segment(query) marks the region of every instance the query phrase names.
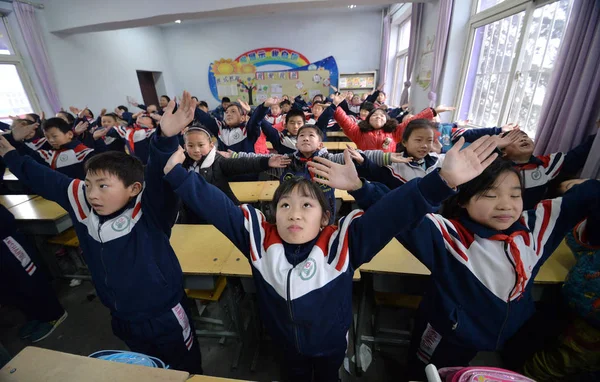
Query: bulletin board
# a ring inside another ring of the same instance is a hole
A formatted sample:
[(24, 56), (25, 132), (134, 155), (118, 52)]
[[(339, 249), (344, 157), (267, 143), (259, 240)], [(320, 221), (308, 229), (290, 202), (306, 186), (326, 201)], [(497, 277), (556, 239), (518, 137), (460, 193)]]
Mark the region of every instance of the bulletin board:
[[(209, 84), (213, 95), (218, 101), (223, 97), (229, 97), (234, 101), (238, 98), (252, 105), (258, 105), (271, 96), (279, 98), (287, 94), (291, 100), (300, 93), (307, 102), (317, 94), (330, 94), (330, 84), (337, 87), (339, 74), (335, 60), (332, 56), (310, 64), (305, 57), (294, 51), (282, 48), (260, 48), (260, 49), (248, 52), (235, 59), (221, 59), (214, 62), (209, 69)], [(258, 68), (267, 65), (270, 70), (262, 71)], [(282, 68), (279, 70), (271, 69), (278, 66)]]

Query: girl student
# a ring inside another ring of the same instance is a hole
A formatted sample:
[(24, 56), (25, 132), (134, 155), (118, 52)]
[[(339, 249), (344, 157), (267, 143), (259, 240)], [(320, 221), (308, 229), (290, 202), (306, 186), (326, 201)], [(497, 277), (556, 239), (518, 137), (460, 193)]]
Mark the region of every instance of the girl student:
[[(233, 159), (223, 157), (218, 151), (214, 143), (216, 140), (204, 126), (196, 124), (188, 128), (183, 135), (186, 158), (182, 165), (187, 171), (196, 173), (204, 178), (207, 182), (216, 186), (237, 205), (241, 204), (229, 186), (229, 179), (234, 176), (250, 173), (256, 173), (267, 170), (271, 167), (276, 168), (287, 166), (290, 162), (289, 158), (279, 155), (268, 157), (250, 157)], [(206, 221), (198, 216), (184, 204), (180, 210), (180, 224), (200, 224)]]
[[(452, 189), (444, 184), (459, 185), (478, 175), (491, 161), (488, 157), (494, 148), (494, 144), (475, 144), (461, 152), (455, 150), (447, 159), (441, 171), (422, 179), (412, 187), (403, 187), (391, 192), (364, 214), (358, 209), (339, 221), (339, 226), (328, 225), (330, 213), (325, 195), (316, 184), (305, 178), (293, 177), (281, 183), (274, 195), (272, 203), (274, 218), (269, 223), (263, 213), (249, 205), (238, 207), (224, 194), (202, 178), (189, 173), (180, 165), (186, 159), (182, 150), (172, 155), (165, 168), (165, 179), (188, 206), (198, 214), (204, 216), (234, 243), (250, 261), (257, 290), (261, 317), (272, 338), (282, 347), (283, 369), (289, 372), (289, 381), (337, 381), (339, 368), (344, 358), (347, 346), (346, 338), (352, 318), (352, 276), (355, 269), (367, 262), (399, 232), (408, 230), (413, 222), (405, 218), (406, 208), (413, 209), (413, 215), (420, 216), (436, 209), (437, 203), (453, 193)], [(345, 151), (345, 165), (338, 165), (318, 157), (308, 163), (315, 175), (315, 181), (327, 186), (350, 190), (358, 190), (364, 187), (357, 175), (349, 153)], [(342, 171), (329, 173), (321, 163), (328, 163)], [(411, 197), (415, 201), (406, 207), (406, 197)]]
[[(381, 182), (391, 189), (396, 188), (415, 178), (421, 178), (442, 166), (445, 155), (434, 153), (434, 145), (439, 142), (435, 136), (438, 124), (425, 119), (417, 119), (409, 122), (403, 134), (402, 142), (398, 143), (397, 150), (403, 158), (411, 160), (406, 162), (397, 161), (386, 166), (380, 166), (361, 154), (356, 150), (350, 149), (353, 159), (360, 164), (357, 168), (360, 176), (373, 181)], [(520, 134), (516, 131), (504, 137), (496, 136), (497, 148), (502, 149), (518, 139)], [(470, 132), (472, 136), (477, 134), (481, 137), (491, 129), (481, 128), (483, 129), (474, 129)]]
[[(357, 122), (351, 118), (344, 112), (342, 108), (337, 107), (346, 97), (341, 94), (337, 93), (332, 96), (335, 109), (334, 118), (348, 137), (357, 144), (358, 148), (362, 150), (383, 150), (387, 152), (395, 152), (396, 148), (396, 143), (401, 141), (404, 130), (410, 120), (406, 117), (400, 125), (396, 120), (389, 117), (385, 111), (377, 108), (370, 112), (365, 120)], [(421, 113), (414, 115), (412, 119), (428, 119), (430, 120), (438, 114), (447, 111), (454, 110), (453, 107), (439, 106), (435, 109), (431, 108), (424, 109)]]
[[(507, 161), (500, 159), (495, 161), (477, 177), (463, 184), (456, 193), (447, 191), (439, 201), (448, 198), (443, 207), (443, 215), (419, 213), (404, 210), (403, 216), (414, 223), (410, 229), (404, 230), (395, 237), (431, 271), (430, 286), (419, 307), (408, 356), (409, 380), (425, 380), (424, 367), (431, 362), (438, 367), (467, 366), (479, 351), (495, 351), (501, 348), (533, 314), (535, 310), (532, 294), (533, 282), (541, 266), (557, 248), (566, 234), (585, 218), (600, 216), (600, 181), (590, 180), (572, 188), (560, 198), (543, 201), (530, 210), (523, 210), (523, 185), (518, 171)], [(455, 187), (460, 183), (446, 177), (443, 170), (455, 167), (447, 162), (463, 147), (464, 137), (447, 153), (439, 174), (446, 178), (448, 186)], [(398, 189), (412, 188), (414, 196), (425, 192), (421, 186), (419, 191), (414, 186), (439, 173), (436, 171), (419, 180), (410, 182)], [(493, 137), (482, 137), (463, 151), (471, 149), (479, 154), (484, 142), (496, 143)], [(364, 184), (362, 192), (370, 192), (371, 202), (378, 200), (376, 183)], [(589, 237), (600, 235), (599, 226), (587, 226), (585, 234)], [(430, 198), (402, 204), (410, 209), (434, 199)], [(369, 206), (360, 195), (354, 195), (360, 206)]]

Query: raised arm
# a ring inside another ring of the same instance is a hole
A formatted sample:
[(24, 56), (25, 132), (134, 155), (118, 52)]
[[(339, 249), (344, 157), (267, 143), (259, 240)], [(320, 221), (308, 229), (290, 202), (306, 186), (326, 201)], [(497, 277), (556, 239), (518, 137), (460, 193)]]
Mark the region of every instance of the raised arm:
[(565, 157), (561, 173), (574, 174), (581, 170), (585, 164), (593, 143), (595, 139), (596, 135), (594, 134), (586, 139), (582, 144), (574, 148), (568, 152)]
[(249, 138), (253, 140), (258, 138), (261, 132), (261, 128), (260, 124), (267, 114), (270, 106), (276, 103), (276, 99), (272, 98), (269, 98), (262, 104), (257, 107), (252, 114), (247, 124), (247, 134)]
[(194, 112), (194, 120), (200, 123), (206, 127), (210, 131), (212, 135), (217, 136), (219, 132), (218, 123), (216, 119), (209, 114), (205, 112), (199, 108), (196, 108)]
[(334, 108), (334, 118), (339, 125), (343, 131), (352, 141), (356, 143), (360, 143), (362, 134), (361, 133), (358, 125), (355, 119), (348, 116), (340, 107), (334, 106), (337, 102), (341, 103), (342, 101), (341, 96), (335, 95), (334, 98), (334, 103), (329, 107)]

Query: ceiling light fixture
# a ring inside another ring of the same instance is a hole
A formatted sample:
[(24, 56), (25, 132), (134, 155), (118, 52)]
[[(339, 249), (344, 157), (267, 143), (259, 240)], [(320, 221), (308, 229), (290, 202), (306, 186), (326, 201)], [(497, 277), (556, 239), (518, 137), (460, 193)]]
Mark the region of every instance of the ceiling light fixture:
[(175, 20), (175, 23), (179, 24), (183, 21), (180, 20)]
[(353, 9), (357, 7), (357, 5), (348, 5), (349, 10), (350, 9)]

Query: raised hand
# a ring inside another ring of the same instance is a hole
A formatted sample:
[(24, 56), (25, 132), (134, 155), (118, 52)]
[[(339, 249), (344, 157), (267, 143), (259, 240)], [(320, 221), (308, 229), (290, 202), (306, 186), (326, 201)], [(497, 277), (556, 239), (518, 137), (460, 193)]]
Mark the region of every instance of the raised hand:
[(20, 142), (24, 140), (35, 132), (39, 125), (39, 123), (29, 124), (22, 122), (14, 122), (11, 128), (11, 132), (14, 140)]
[(39, 115), (40, 117), (40, 119), (41, 121), (45, 121), (46, 117), (45, 119), (45, 112), (43, 111), (41, 111)]
[[(184, 162), (185, 158), (185, 154), (184, 149), (180, 146), (179, 146), (177, 151), (174, 152), (169, 159), (166, 164), (163, 171), (165, 175), (169, 173), (177, 164), (181, 164)], [(169, 107), (171, 102), (173, 102), (173, 100), (169, 103)]]
[(162, 118), (162, 116), (160, 114), (156, 113), (152, 113), (151, 112), (150, 117), (153, 119), (158, 122), (160, 122)]
[(123, 110), (118, 108), (115, 108), (114, 111), (116, 115), (120, 118), (122, 118), (123, 114)]
[(106, 114), (107, 110), (106, 108), (102, 108), (100, 114), (100, 116), (104, 116)]
[(341, 103), (346, 99), (346, 94), (344, 93), (336, 93), (330, 96), (334, 105), (337, 106)]
[(289, 157), (282, 155), (274, 155), (272, 156), (271, 156), (268, 162), (269, 167), (274, 168), (284, 168), (288, 166), (291, 162), (291, 160)]
[(244, 110), (248, 113), (252, 110), (251, 109), (250, 105), (246, 102), (238, 98), (237, 101)]
[(314, 181), (331, 187), (350, 191), (358, 189), (362, 187), (362, 182), (359, 178), (350, 153), (348, 150), (344, 150), (345, 165), (341, 165), (321, 157), (315, 157), (313, 161), (307, 163), (309, 170), (316, 175), (319, 177), (314, 177)]
[(164, 110), (164, 113), (161, 119), (161, 131), (164, 136), (169, 137), (177, 135), (187, 126), (191, 123), (194, 117), (194, 105), (192, 101), (190, 93), (184, 90), (177, 112), (173, 113), (176, 103), (176, 99), (172, 99)]
[(410, 163), (414, 160), (413, 157), (405, 157), (401, 154), (403, 153), (391, 153), (391, 162), (394, 163)]
[(440, 172), (440, 176), (445, 180), (449, 187), (455, 188), (473, 179), (479, 175), (497, 158), (498, 154), (493, 152), (496, 147), (496, 138), (489, 136), (483, 136), (474, 142), (468, 147), (462, 150), (465, 140), (461, 137), (453, 147), (447, 153)]
[(521, 138), (523, 133), (518, 129), (514, 129), (516, 130), (511, 130), (508, 134), (504, 135), (504, 134), (495, 136), (497, 146), (499, 149), (503, 149), (508, 146), (517, 141)]
[(438, 114), (449, 111), (452, 111), (456, 109), (456, 107), (450, 106), (439, 105), (439, 106), (435, 108), (435, 110)]
[(335, 92), (333, 93), (337, 93), (338, 92), (338, 88), (334, 87), (336, 86), (330, 85), (330, 88)]
[(4, 157), (4, 155), (10, 151), (15, 150), (15, 148), (8, 142), (4, 136), (0, 135), (0, 156)]
[(73, 106), (70, 106), (69, 109), (73, 114), (78, 115), (81, 111), (81, 110)]
[(382, 91), (385, 85), (385, 82), (381, 83), (380, 83), (376, 90), (378, 91)]
[(101, 128), (103, 127), (96, 129), (93, 134), (93, 139), (96, 140), (100, 139), (106, 136), (107, 134), (111, 129), (112, 128)]
[(138, 103), (133, 97), (127, 96), (127, 99), (128, 103), (135, 107), (137, 107), (139, 104)]
[(76, 135), (80, 135), (87, 131), (89, 124), (87, 121), (81, 121), (83, 122), (79, 122), (74, 129), (74, 131)]
[(279, 103), (277, 98), (275, 97), (270, 97), (264, 101), (264, 106), (266, 107), (270, 107), (274, 105)]
[(519, 130), (520, 128), (521, 127), (517, 124), (513, 123), (509, 123), (507, 124), (502, 126), (501, 128), (502, 132), (508, 132), (514, 130)]
[(346, 145), (348, 152), (349, 152), (352, 159), (354, 161), (359, 164), (361, 164), (364, 162), (364, 158), (360, 153), (360, 152), (349, 145)]
[(435, 138), (434, 139), (432, 143), (432, 151), (433, 151), (438, 154), (441, 154), (443, 147), (439, 139)]

